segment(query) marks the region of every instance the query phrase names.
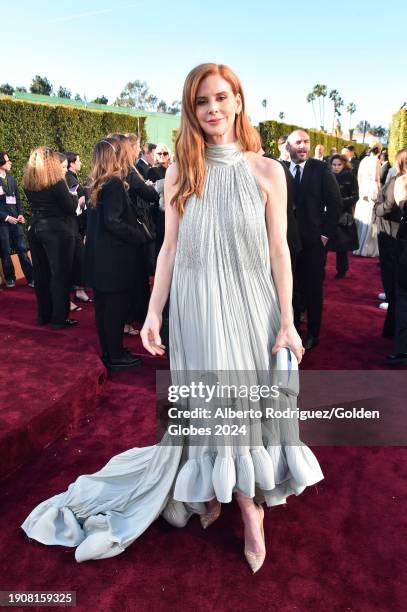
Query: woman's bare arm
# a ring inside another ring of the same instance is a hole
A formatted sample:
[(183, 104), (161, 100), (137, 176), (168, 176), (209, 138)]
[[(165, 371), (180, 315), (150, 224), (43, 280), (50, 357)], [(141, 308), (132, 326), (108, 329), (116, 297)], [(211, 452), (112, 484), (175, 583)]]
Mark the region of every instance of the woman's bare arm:
[(169, 295), (175, 260), (178, 235), (179, 221), (179, 215), (174, 207), (169, 204), (175, 192), (178, 178), (177, 169), (175, 163), (168, 168), (166, 174), (164, 188), (164, 196), (166, 204), (165, 209), (165, 235), (163, 244), (158, 255), (154, 280), (154, 284), (149, 304), (147, 316), (140, 334), (144, 347), (153, 355), (157, 354), (162, 355), (165, 348), (161, 343), (161, 339), (159, 333), (162, 321), (162, 313)]
[(294, 327), (292, 301), (293, 284), (290, 253), (287, 241), (287, 185), (284, 171), (279, 162), (255, 155), (249, 158), (265, 200), (265, 220), (268, 238), (271, 268), (280, 306), (281, 316), (281, 327), (272, 352), (276, 352), (285, 345), (291, 348), (300, 362), (302, 358), (302, 342)]

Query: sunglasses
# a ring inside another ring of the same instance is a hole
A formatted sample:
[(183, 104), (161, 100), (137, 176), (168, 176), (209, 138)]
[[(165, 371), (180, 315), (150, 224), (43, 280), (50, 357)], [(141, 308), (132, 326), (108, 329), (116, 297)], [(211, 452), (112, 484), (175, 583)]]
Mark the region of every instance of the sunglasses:
[(156, 155), (163, 156), (168, 156), (169, 154), (170, 153), (163, 151), (165, 152), (157, 152)]

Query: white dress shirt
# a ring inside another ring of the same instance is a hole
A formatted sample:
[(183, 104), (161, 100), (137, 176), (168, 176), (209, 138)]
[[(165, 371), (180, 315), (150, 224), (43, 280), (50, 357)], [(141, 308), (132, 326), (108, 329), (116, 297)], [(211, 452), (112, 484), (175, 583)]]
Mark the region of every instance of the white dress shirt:
[(296, 166), (298, 165), (300, 168), (300, 179), (302, 180), (303, 173), (305, 164), (307, 160), (303, 161), (305, 162), (298, 163), (298, 164), (292, 161), (290, 161), (290, 165), (289, 169), (293, 177), (295, 178), (296, 172)]

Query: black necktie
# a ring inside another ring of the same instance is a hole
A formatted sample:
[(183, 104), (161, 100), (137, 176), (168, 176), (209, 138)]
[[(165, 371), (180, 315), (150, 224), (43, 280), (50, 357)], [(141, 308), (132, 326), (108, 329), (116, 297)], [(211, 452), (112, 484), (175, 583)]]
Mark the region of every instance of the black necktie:
[(299, 199), (299, 195), (301, 179), (301, 169), (300, 165), (297, 164), (295, 167), (296, 173), (295, 171), (294, 182), (294, 202), (293, 204), (294, 212), (297, 208)]
[(295, 175), (294, 180), (295, 182), (296, 194), (298, 194), (301, 181), (301, 169), (300, 165), (297, 164), (295, 167), (296, 172)]

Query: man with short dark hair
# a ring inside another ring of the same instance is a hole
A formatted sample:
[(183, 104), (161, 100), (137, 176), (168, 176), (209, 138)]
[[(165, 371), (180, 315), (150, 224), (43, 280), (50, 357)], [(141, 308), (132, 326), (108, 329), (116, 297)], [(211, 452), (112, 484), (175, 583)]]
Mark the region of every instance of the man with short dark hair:
[(84, 188), (80, 183), (78, 176), (82, 165), (79, 154), (77, 152), (69, 151), (65, 153), (68, 161), (68, 168), (65, 177), (70, 192), (76, 194), (78, 198), (78, 205), (77, 214), (79, 231), (82, 237), (84, 237), (86, 233), (86, 193)]
[(15, 287), (15, 271), (11, 256), (11, 249), (14, 248), (18, 256), (22, 270), (30, 287), (34, 287), (33, 278), (33, 271), (31, 262), (27, 254), (22, 227), (25, 223), (25, 219), (23, 215), (23, 206), (15, 178), (10, 172), (11, 166), (12, 165), (8, 155), (5, 151), (0, 151), (0, 251), (5, 279), (6, 285), (9, 289)]
[(352, 172), (357, 176), (359, 165), (360, 162), (356, 156), (355, 151), (355, 147), (352, 145), (348, 145), (344, 148), (346, 149), (346, 153), (345, 153), (352, 166)]
[(287, 147), (291, 157), (289, 167), (291, 180), (293, 185), (295, 213), (303, 249), (297, 254), (294, 278), (294, 315), (296, 327), (300, 331), (302, 305), (304, 305), (307, 313), (307, 336), (303, 345), (306, 350), (318, 346), (323, 304), (323, 280), (325, 261), (325, 247), (328, 240), (336, 235), (338, 219), (341, 208), (341, 198), (339, 188), (336, 180), (327, 164), (318, 160), (309, 158), (310, 150), (310, 137), (304, 130), (296, 130), (288, 136)]
[(136, 167), (145, 180), (147, 180), (148, 173), (149, 169), (153, 166), (154, 162), (154, 152), (157, 146), (156, 144), (150, 143), (146, 143), (143, 147), (143, 151), (142, 155), (136, 163)]

